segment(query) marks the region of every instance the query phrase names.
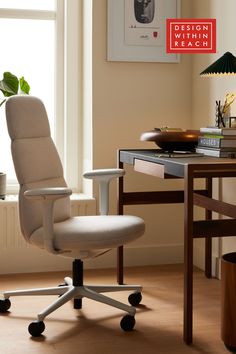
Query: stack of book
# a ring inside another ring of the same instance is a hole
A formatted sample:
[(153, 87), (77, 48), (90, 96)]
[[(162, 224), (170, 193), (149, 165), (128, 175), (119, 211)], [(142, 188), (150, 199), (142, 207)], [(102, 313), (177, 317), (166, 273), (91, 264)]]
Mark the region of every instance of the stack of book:
[(225, 128), (209, 127), (200, 128), (201, 134), (198, 139), (198, 144), (196, 148), (196, 153), (201, 153), (205, 155), (216, 157), (223, 157), (236, 158), (236, 128)]

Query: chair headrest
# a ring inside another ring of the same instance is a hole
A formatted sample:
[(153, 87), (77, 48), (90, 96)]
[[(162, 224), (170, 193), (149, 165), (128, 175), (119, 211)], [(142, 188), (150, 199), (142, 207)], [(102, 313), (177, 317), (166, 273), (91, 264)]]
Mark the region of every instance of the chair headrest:
[(12, 140), (26, 138), (31, 138), (46, 137), (50, 136), (50, 129), (48, 120), (46, 110), (42, 101), (38, 98), (33, 96), (22, 95), (11, 96), (11, 97), (7, 99), (5, 108), (6, 112), (7, 123), (9, 134)]

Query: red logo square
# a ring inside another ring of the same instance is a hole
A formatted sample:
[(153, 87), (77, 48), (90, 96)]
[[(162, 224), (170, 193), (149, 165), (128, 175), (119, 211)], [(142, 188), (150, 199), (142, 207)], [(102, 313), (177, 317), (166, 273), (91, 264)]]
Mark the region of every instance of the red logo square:
[(166, 52), (169, 53), (216, 53), (216, 19), (166, 19)]

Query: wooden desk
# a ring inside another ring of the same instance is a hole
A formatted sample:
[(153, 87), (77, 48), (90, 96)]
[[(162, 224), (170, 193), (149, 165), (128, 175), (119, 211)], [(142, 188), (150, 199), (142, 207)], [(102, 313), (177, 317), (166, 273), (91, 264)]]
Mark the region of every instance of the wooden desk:
[[(192, 301), (193, 291), (193, 238), (205, 238), (205, 276), (211, 278), (211, 267), (212, 237), (232, 236), (236, 236), (236, 206), (220, 201), (212, 199), (212, 179), (220, 177), (236, 177), (236, 159), (206, 157), (162, 158), (157, 156), (157, 150), (120, 150), (118, 154), (118, 164), (120, 168), (124, 168), (124, 164), (132, 165), (136, 171), (158, 177), (163, 179), (168, 178), (184, 178), (184, 191), (170, 191), (127, 192), (124, 188), (124, 177), (119, 179), (119, 214), (123, 214), (125, 205), (150, 204), (179, 203), (184, 203), (184, 300), (183, 337), (186, 344), (192, 344), (192, 315), (193, 305)], [(118, 251), (117, 278), (119, 284), (123, 283), (123, 247), (119, 247)], [(194, 221), (194, 205), (205, 208), (205, 220)], [(194, 190), (194, 178), (203, 178), (205, 181), (205, 187), (200, 190)], [(212, 211), (231, 217), (228, 219), (212, 220)]]

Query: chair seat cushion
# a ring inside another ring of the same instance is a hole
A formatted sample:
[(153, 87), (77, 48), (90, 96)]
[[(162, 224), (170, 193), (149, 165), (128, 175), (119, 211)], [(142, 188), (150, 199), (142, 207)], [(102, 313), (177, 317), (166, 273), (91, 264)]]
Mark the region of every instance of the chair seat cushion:
[[(70, 250), (77, 249), (81, 250), (115, 248), (121, 245), (128, 243), (141, 236), (144, 232), (145, 227), (144, 222), (141, 218), (135, 216), (121, 215), (110, 216), (109, 214), (104, 216), (83, 216), (73, 217), (61, 222), (54, 224), (54, 247), (59, 250)], [(43, 228), (41, 227), (33, 232), (29, 242), (43, 249)]]

